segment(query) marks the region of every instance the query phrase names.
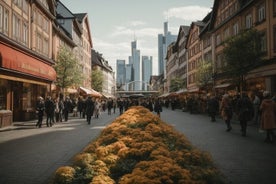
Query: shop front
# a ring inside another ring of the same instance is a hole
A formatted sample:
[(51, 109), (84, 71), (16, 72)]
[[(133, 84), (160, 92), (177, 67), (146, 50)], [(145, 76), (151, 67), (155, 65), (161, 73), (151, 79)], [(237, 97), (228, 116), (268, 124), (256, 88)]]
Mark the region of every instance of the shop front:
[(32, 120), (36, 118), (35, 109), (38, 96), (42, 96), (43, 98), (51, 93), (51, 85), (56, 77), (56, 72), (51, 66), (48, 60), (42, 58), (36, 57), (30, 53), (25, 50), (16, 49), (8, 44), (0, 42), (0, 110), (10, 110), (12, 113), (12, 117), (13, 121), (23, 121)]

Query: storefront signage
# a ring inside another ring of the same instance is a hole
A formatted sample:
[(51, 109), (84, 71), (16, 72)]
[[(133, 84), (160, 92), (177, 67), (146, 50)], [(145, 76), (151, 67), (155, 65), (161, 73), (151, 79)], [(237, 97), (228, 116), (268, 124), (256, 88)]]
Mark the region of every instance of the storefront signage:
[(56, 73), (54, 69), (51, 66), (44, 63), (39, 60), (24, 53), (13, 49), (7, 46), (0, 44), (0, 51), (2, 56), (2, 60), (1, 67), (22, 72), (27, 74), (36, 76), (38, 77), (47, 79), (53, 81), (56, 79)]

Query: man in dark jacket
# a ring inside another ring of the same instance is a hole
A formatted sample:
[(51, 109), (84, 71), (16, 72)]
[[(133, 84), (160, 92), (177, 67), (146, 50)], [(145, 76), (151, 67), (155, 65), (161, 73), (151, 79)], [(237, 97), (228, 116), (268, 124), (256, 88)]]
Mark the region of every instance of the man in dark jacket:
[(246, 136), (247, 122), (251, 120), (252, 119), (254, 114), (254, 110), (253, 105), (248, 96), (245, 92), (244, 92), (239, 100), (238, 99), (237, 106), (237, 114), (240, 122), (242, 134), (242, 136)]
[(216, 115), (219, 109), (219, 103), (216, 97), (215, 96), (211, 96), (209, 100), (207, 102), (207, 107), (210, 118), (211, 116), (211, 121), (214, 122), (216, 121)]
[(45, 102), (45, 106), (46, 120), (46, 124), (48, 128), (50, 126), (51, 127), (54, 122), (54, 116), (55, 106), (54, 102), (51, 97), (52, 96), (48, 96)]
[(91, 124), (91, 118), (93, 115), (94, 109), (94, 105), (95, 107), (94, 101), (93, 101), (91, 96), (89, 96), (86, 101), (86, 109), (87, 123), (90, 124)]

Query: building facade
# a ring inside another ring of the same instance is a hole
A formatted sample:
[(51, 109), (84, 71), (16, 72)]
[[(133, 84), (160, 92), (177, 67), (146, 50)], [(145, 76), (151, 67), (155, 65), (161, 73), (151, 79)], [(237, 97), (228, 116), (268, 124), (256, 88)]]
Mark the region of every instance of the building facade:
[[(260, 49), (263, 53), (262, 61), (256, 64), (255, 68), (248, 73), (245, 77), (246, 83), (246, 89), (249, 91), (261, 92), (267, 90), (272, 92), (276, 92), (276, 62), (275, 58), (276, 54), (276, 15), (276, 0), (260, 0), (262, 1), (254, 0), (240, 1), (236, 0), (226, 1), (216, 1), (214, 3), (213, 13), (210, 25), (210, 29), (212, 31), (214, 46), (214, 52), (213, 59), (215, 64), (214, 69), (218, 74), (223, 73), (222, 66), (226, 64), (227, 61), (223, 60), (223, 41), (232, 36), (238, 35), (241, 31), (252, 28), (258, 30), (260, 41)], [(227, 84), (227, 81), (223, 76), (216, 79), (216, 85)]]
[(50, 94), (52, 90), (52, 85), (56, 78), (56, 73), (52, 66), (54, 65), (54, 61), (52, 57), (53, 33), (52, 25), (55, 19), (55, 0), (44, 1), (42, 0), (30, 1), (26, 0), (18, 1), (7, 0), (5, 1), (0, 1), (0, 109), (10, 110), (12, 111), (13, 121), (28, 120), (35, 117), (35, 108), (38, 95), (45, 97), (45, 95)]

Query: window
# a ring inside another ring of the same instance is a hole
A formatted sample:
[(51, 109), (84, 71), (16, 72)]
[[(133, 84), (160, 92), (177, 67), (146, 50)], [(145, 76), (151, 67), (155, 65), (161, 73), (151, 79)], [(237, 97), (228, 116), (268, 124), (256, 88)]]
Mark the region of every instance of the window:
[(222, 39), (226, 40), (230, 35), (229, 27), (225, 29), (224, 32), (224, 38)]
[(42, 43), (43, 45), (42, 41), (42, 37), (40, 33), (37, 33), (37, 41), (36, 45), (37, 51), (41, 53), (42, 51)]
[(276, 14), (276, 0), (273, 0), (273, 15), (275, 18)]
[(276, 25), (274, 25), (273, 28), (273, 50), (275, 54), (276, 52)]
[(28, 45), (29, 32), (27, 31), (29, 31), (28, 27), (28, 23), (24, 22), (23, 25), (23, 30), (22, 41), (24, 45)]
[(7, 35), (8, 35), (9, 27), (9, 12), (6, 8), (4, 11), (4, 19), (3, 26), (4, 26), (3, 29), (4, 27), (3, 33)]
[(266, 52), (267, 51), (266, 38), (266, 34), (265, 33), (261, 33), (260, 36), (260, 49), (262, 52)]
[(221, 41), (221, 38), (219, 33), (216, 37), (216, 46), (220, 45)]
[(233, 26), (233, 35), (237, 35), (239, 32), (239, 28), (238, 23), (235, 23)]
[(49, 21), (48, 20), (44, 18), (43, 28), (45, 32), (46, 31), (48, 34), (48, 26), (49, 28), (48, 24), (49, 26)]
[(258, 9), (258, 20), (257, 18), (258, 22), (261, 22), (265, 20), (265, 5), (263, 4), (259, 6)]
[(3, 8), (0, 4), (0, 32), (3, 32)]
[(253, 15), (249, 14), (247, 16), (246, 14), (245, 21), (245, 25), (246, 29), (248, 29), (252, 28), (252, 16)]
[(44, 53), (47, 57), (48, 56), (49, 48), (49, 40), (45, 38), (44, 37), (43, 46), (43, 55)]
[(12, 31), (13, 35), (12, 35), (15, 40), (19, 41), (20, 37), (21, 23), (20, 17), (19, 19), (16, 14), (13, 14), (13, 29)]

